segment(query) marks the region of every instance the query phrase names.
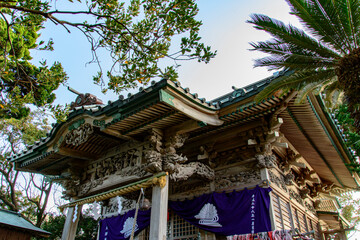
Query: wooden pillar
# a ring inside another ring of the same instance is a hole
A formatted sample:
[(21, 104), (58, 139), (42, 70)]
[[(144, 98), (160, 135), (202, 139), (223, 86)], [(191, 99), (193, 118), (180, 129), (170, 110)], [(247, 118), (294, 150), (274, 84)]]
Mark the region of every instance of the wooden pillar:
[(82, 205), (78, 206), (77, 207), (76, 218), (74, 222), (74, 217), (75, 207), (72, 207), (68, 208), (67, 216), (63, 230), (62, 236), (61, 240), (74, 240), (76, 235), (77, 226), (79, 221), (80, 215), (82, 209)]
[(166, 181), (166, 183), (154, 186), (152, 192), (152, 205), (151, 210), (150, 231), (150, 235), (149, 239), (154, 240), (166, 240), (167, 226), (168, 201), (169, 176), (167, 175), (163, 177)]
[[(274, 209), (273, 205), (274, 203), (273, 197), (271, 192), (269, 193), (270, 199), (270, 205), (269, 209), (270, 215), (271, 226), (271, 230), (276, 230), (276, 225)], [(261, 180), (263, 181), (267, 181), (270, 185), (270, 177), (268, 171), (268, 169), (264, 168), (260, 170)]]

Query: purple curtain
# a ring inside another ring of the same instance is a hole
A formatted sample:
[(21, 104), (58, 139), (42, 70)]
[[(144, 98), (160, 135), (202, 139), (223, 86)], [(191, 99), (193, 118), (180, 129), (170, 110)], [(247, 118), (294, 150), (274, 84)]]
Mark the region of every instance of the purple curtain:
[(272, 189), (268, 188), (261, 188), (258, 186), (254, 189), (250, 190), (246, 189), (238, 192), (224, 193), (217, 193), (205, 194), (191, 200), (179, 201), (169, 201), (169, 207), (178, 215), (190, 223), (204, 230), (226, 236), (233, 235), (271, 231), (270, 213), (269, 212), (270, 198), (269, 193)]
[[(130, 210), (124, 214), (116, 216), (117, 217), (106, 218), (100, 221), (100, 229), (99, 240), (126, 240), (130, 238), (134, 221), (135, 210)], [(148, 226), (150, 225), (150, 216), (151, 210), (143, 211), (139, 210), (138, 213), (135, 230), (135, 235), (140, 232)]]

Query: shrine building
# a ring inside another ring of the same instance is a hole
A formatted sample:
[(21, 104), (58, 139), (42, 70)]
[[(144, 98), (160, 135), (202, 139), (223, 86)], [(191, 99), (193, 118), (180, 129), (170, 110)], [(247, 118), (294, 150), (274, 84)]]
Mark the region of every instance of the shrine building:
[(74, 239), (81, 208), (84, 204), (101, 204), (100, 226), (98, 240), (128, 239), (150, 240), (201, 239), (213, 240), (218, 239), (283, 239), (300, 234), (309, 238), (326, 240), (332, 235), (339, 239), (346, 239), (345, 231), (352, 228), (339, 212), (340, 206), (335, 197), (359, 188), (360, 178), (353, 166), (359, 166), (359, 161), (345, 145), (346, 140), (335, 120), (326, 110), (321, 96), (311, 94), (301, 103), (295, 103), (296, 91), (272, 96), (260, 102), (255, 102), (253, 98), (277, 76), (273, 76), (239, 89), (234, 88), (232, 92), (209, 102), (176, 83), (166, 80), (155, 82), (133, 95), (105, 104), (91, 94), (79, 94), (66, 121), (54, 125), (50, 133), (25, 151), (11, 158), (17, 170), (45, 175), (64, 186), (64, 196), (70, 202), (60, 207), (68, 212), (62, 239), (70, 240)]

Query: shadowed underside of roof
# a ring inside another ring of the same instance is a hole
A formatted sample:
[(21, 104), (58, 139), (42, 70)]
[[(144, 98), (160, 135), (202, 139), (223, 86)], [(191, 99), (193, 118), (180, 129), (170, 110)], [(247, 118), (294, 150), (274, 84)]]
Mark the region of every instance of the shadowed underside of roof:
[(339, 187), (347, 187), (354, 188), (358, 187), (357, 182), (354, 177), (358, 180), (358, 176), (348, 170), (344, 163), (350, 163), (351, 161), (343, 151), (340, 151), (339, 141), (329, 127), (324, 125), (322, 120), (319, 115), (323, 115), (324, 114), (321, 109), (315, 109), (314, 106), (316, 98), (313, 96), (304, 103), (295, 103), (293, 99), (289, 104), (287, 110), (279, 115), (284, 119), (284, 123), (281, 127), (281, 131), (292, 144), (299, 152), (310, 164), (321, 178), (326, 181), (332, 182)]

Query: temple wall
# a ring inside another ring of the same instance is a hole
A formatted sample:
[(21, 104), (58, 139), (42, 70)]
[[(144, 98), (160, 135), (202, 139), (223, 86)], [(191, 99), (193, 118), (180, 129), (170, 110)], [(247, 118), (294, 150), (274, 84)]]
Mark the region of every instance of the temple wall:
[(314, 202), (309, 198), (302, 197), (301, 192), (298, 186), (292, 182), (291, 184), (285, 180), (284, 174), (277, 168), (269, 169), (270, 183), (271, 181), (270, 187), (272, 188), (271, 197), (272, 213), (275, 225), (274, 229), (299, 229), (300, 233), (303, 233), (311, 231), (315, 232), (313, 236), (317, 239), (321, 239), (319, 228), (319, 220), (314, 207)]

